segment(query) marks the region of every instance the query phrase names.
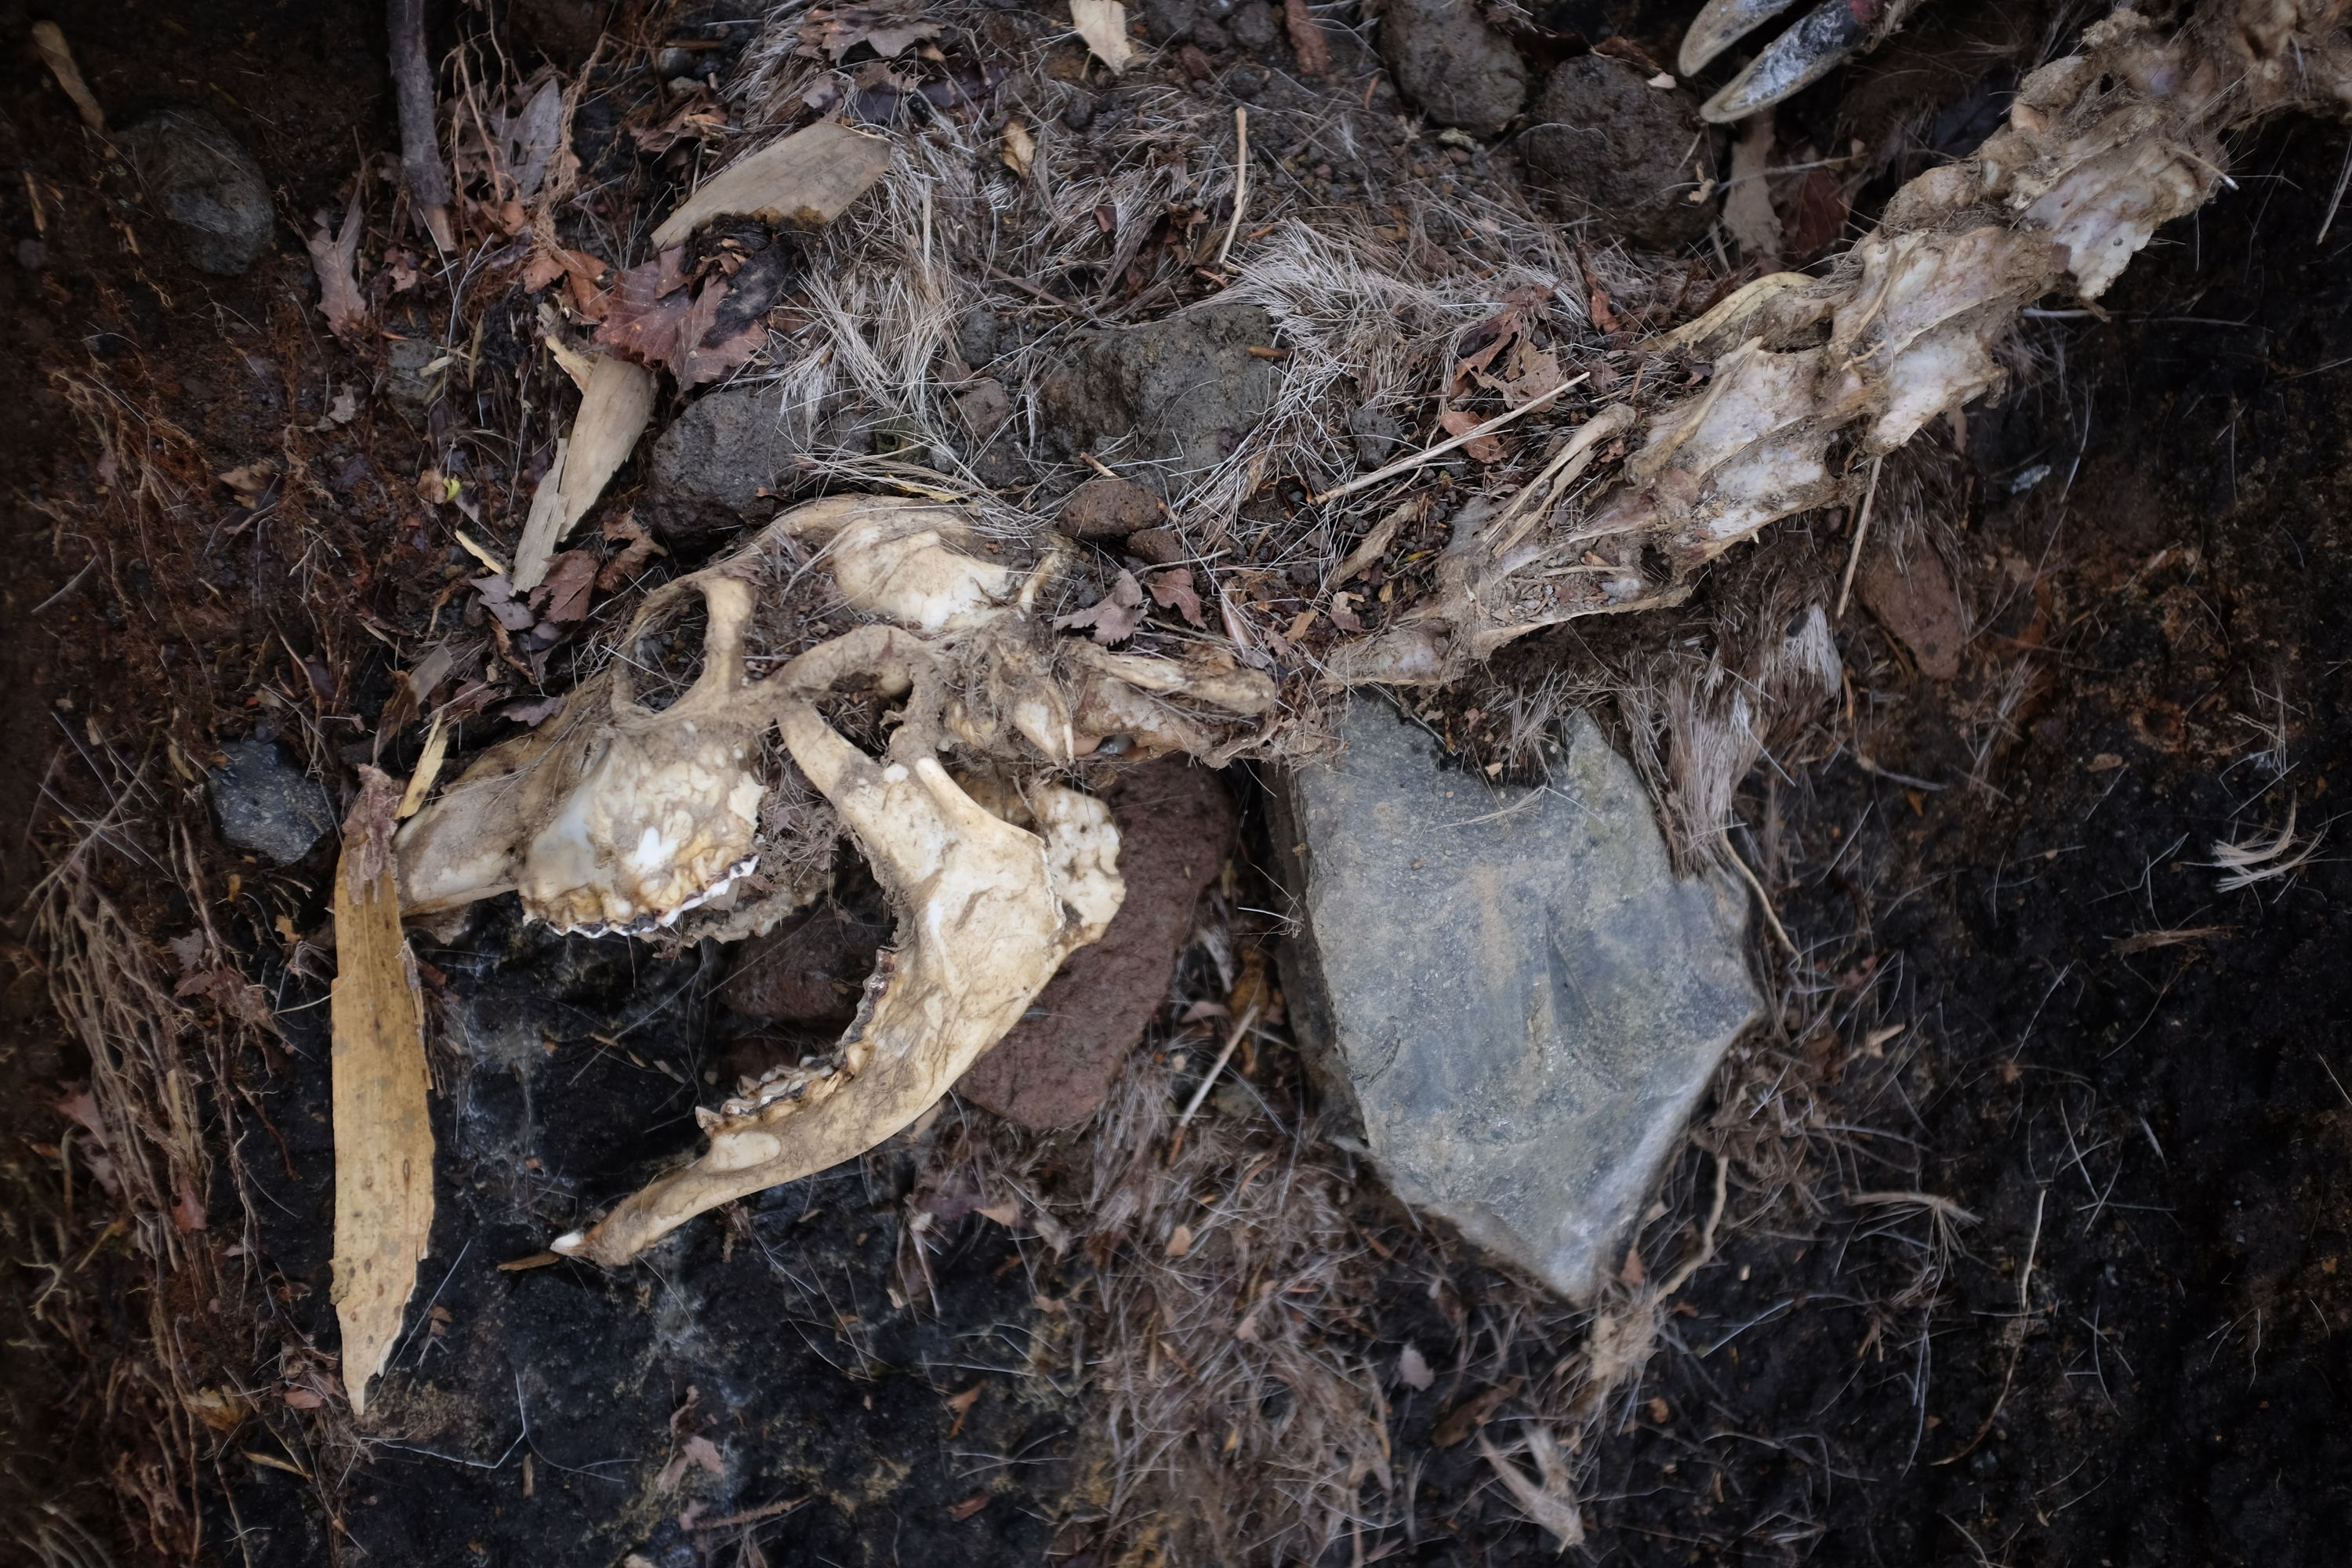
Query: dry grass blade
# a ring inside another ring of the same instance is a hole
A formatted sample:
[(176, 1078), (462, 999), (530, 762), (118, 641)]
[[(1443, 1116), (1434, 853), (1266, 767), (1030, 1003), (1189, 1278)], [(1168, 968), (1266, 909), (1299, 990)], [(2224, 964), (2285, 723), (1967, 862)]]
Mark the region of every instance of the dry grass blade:
[(2286, 821), (2274, 838), (2244, 842), (2215, 841), (2209, 847), (2214, 859), (2203, 864), (2224, 872), (2217, 884), (2218, 891), (2230, 892), (2291, 875), (2311, 859), (2325, 839), (2324, 830), (2300, 841), (2295, 837), (2297, 803), (2291, 799)]
[(342, 1334), (342, 1374), (354, 1414), (363, 1414), (368, 1383), (381, 1371), (397, 1341), (404, 1309), (427, 1247), (433, 1211), (433, 1143), (418, 980), (401, 926), (390, 837), (399, 792), (387, 776), (362, 767), (362, 790), (346, 824), (333, 902), (339, 971), (332, 990), (332, 1102), (337, 1170), (333, 1297)]

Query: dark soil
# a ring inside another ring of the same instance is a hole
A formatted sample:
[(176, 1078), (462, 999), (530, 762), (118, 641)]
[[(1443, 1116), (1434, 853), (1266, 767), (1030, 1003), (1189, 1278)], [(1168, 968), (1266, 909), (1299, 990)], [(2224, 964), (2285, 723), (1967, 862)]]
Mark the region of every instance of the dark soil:
[[(2343, 223), (2317, 242), (2343, 157), (2340, 130), (2277, 126), (2241, 159), (2240, 188), (2162, 237), (2093, 319), (2030, 322), (2033, 373), (2002, 407), (1971, 411), (1950, 508), (1902, 542), (1940, 553), (1976, 626), (1951, 680), (1857, 604), (1840, 626), (1851, 702), (1749, 782), (1742, 843), (1804, 955), (1777, 1028), (1736, 1057), (1696, 1140), (1730, 1156), (1729, 1226), (1638, 1389), (1620, 1394), (1586, 1503), (1595, 1556), (1641, 1562), (2335, 1563), (2352, 1528), (2352, 880), (2333, 819), (2352, 770), (2352, 287)], [(121, 1561), (462, 1563), (1021, 1563), (1093, 1555), (1065, 1521), (1101, 1510), (1104, 1456), (1086, 1444), (1088, 1351), (1071, 1309), (1100, 1260), (1008, 1230), (910, 1141), (701, 1222), (661, 1265), (613, 1275), (539, 1256), (548, 1238), (681, 1149), (756, 1021), (729, 1006), (726, 955), (548, 937), (497, 909), (422, 958), (435, 1010), (438, 1223), (368, 1451), (336, 1415), (328, 1261), (332, 1197), (320, 934), (330, 847), (278, 873), (221, 851), (193, 783), (222, 740), (264, 732), (342, 790), (389, 694), (389, 663), (365, 625), (422, 619), (445, 553), (401, 495), (422, 449), (378, 363), (326, 338), (297, 231), (242, 279), (205, 279), (163, 251), (27, 47), (5, 56), (8, 260), (0, 266), (10, 552), (0, 654), (0, 889), (13, 912), (67, 830), (116, 802), (194, 836), (223, 921), (284, 1025), (206, 1104), (244, 1129), (249, 1220), (226, 1177), (204, 1199), (225, 1271), (242, 1224), (249, 1291), (173, 1307), (189, 1386), (232, 1391), (194, 1468), (124, 1513), (147, 1444), (183, 1415), (118, 1394), (147, 1360), (149, 1269), (57, 1176), (63, 1099), (89, 1066), (45, 1014), (45, 975), (12, 930), (0, 1092), (8, 1262), (0, 1514), (85, 1519)], [(124, 2), (66, 18), (84, 70), (111, 115), (200, 101), (254, 151), (289, 224), (340, 200), (357, 153), (394, 142), (374, 5)], [(1384, 1365), (1410, 1341), (1442, 1372), (1480, 1357), (1540, 1374), (1577, 1344), (1510, 1319), (1526, 1292), (1412, 1229), (1367, 1178), (1353, 1189), (1360, 1226), (1396, 1258), (1352, 1311)], [(1467, 1444), (1433, 1445), (1459, 1381), (1391, 1391), (1402, 1529), (1362, 1544), (1417, 1564), (1552, 1562)], [(187, 900), (142, 851), (100, 858), (106, 885), (160, 939), (188, 929)], [(2293, 875), (2221, 893), (2210, 846), (2278, 834), (2328, 837)], [(182, 489), (163, 537), (117, 504), (131, 455)], [(1693, 1152), (1643, 1251), (1671, 1257), (1717, 1157)], [(1279, 1115), (1304, 1104), (1297, 1065), (1276, 1056), (1251, 1077)], [(1566, 632), (1514, 653), (1506, 672), (1531, 679), (1587, 647)], [(1847, 538), (1801, 519), (1778, 544), (1841, 565)], [(386, 392), (357, 423), (318, 428), (352, 377)], [(283, 481), (248, 496), (212, 477), (266, 456)], [(986, 1136), (985, 1112), (950, 1102), (929, 1137)], [(0, 5), (5, 37), (22, 41), (35, 13)], [(1825, 84), (1790, 114), (1819, 129)], [(1681, 17), (1643, 33), (1664, 58)]]

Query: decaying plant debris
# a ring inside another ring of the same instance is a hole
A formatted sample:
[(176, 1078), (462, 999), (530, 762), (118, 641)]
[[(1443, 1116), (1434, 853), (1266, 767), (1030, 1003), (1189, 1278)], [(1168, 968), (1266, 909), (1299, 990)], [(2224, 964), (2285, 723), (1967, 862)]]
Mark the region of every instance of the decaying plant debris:
[[(1374, 1187), (1319, 1129), (1281, 1028), (1237, 869), (1184, 963), (1187, 1022), (1154, 1035), (1075, 1147), (968, 1117), (944, 1098), (1120, 906), (1119, 833), (1090, 791), (1156, 755), (1279, 766), (1327, 744), (1326, 716), (1351, 688), (1401, 687), (1496, 772), (1536, 769), (1566, 701), (1611, 704), (1685, 856), (1735, 867), (1763, 896), (1786, 870), (1731, 847), (1742, 784), (1841, 704), (1853, 730), (1853, 684), (1840, 657), (1841, 573), (1923, 670), (1954, 653), (1936, 628), (1906, 638), (1904, 593), (1928, 575), (1885, 574), (1864, 548), (1934, 549), (1916, 521), (1948, 459), (1912, 442), (2014, 379), (2021, 315), (2093, 310), (2164, 222), (2194, 212), (2230, 180), (2242, 132), (2263, 117), (2352, 101), (2339, 7), (2215, 0), (2175, 17), (2119, 14), (2024, 76), (2004, 129), (1895, 192), (1874, 227), (1811, 276), (1641, 254), (1537, 214), (1487, 164), (1477, 139), (1370, 112), (1347, 18), (1296, 3), (1264, 12), (1294, 76), (1258, 80), (1246, 114), (1213, 92), (1213, 20), (1144, 47), (1120, 6), (1085, 3), (1066, 20), (943, 4), (919, 11), (787, 7), (766, 18), (724, 81), (692, 74), (686, 48), (616, 138), (677, 187), (622, 194), (610, 159), (575, 168), (584, 104), (646, 73), (651, 32), (616, 27), (574, 61), (535, 73), (463, 47), (422, 79), (404, 50), (400, 170), (373, 159), (316, 218), (316, 311), (444, 425), (464, 378), (482, 435), (432, 430), (433, 467), (392, 476), (407, 584), (391, 600), (336, 582), (326, 553), (300, 558), (347, 647), (288, 644), (305, 759), (335, 777), (417, 759), (396, 881), (407, 915), (426, 929), (417, 992), (436, 1043), (406, 1086), (457, 1072), (452, 968), (511, 962), (555, 940), (480, 910), (506, 895), (583, 949), (632, 938), (628, 963), (672, 967), (859, 898), (897, 933), (861, 987), (846, 1030), (682, 1084), (708, 1146), (692, 1160), (548, 1173), (519, 1148), (562, 1257), (618, 1268), (704, 1247), (765, 1254), (787, 1233), (757, 1202), (781, 1182), (836, 1194), (886, 1167), (908, 1190), (866, 1201), (888, 1213), (894, 1310), (940, 1313), (951, 1226), (992, 1224), (1036, 1300), (1028, 1374), (1088, 1400), (1079, 1498), (1059, 1522), (1097, 1561), (1373, 1560), (1438, 1528), (1419, 1502), (1425, 1465), (1566, 1546), (1589, 1537), (1605, 1443), (1664, 1416), (1636, 1396), (1728, 1212), (1828, 1203), (1793, 1168), (1846, 1134), (1806, 1100), (1816, 1041), (1864, 1027), (1873, 974), (1832, 973), (1766, 900), (1783, 971), (1770, 1047), (1742, 1056), (1623, 1279), (1592, 1314), (1571, 1314), (1508, 1279), (1465, 1305), (1445, 1237), (1366, 1224)], [(228, 1207), (250, 1211), (235, 1054), (299, 1017), (296, 998), (331, 967), (347, 979), (408, 961), (291, 904), (257, 989), (208, 922), (171, 948), (183, 980), (91, 879), (92, 849), (135, 842), (121, 814), (205, 775), (183, 741), (103, 787), (119, 793), (43, 889), (34, 946), (89, 1065), (67, 1166), (86, 1134), (152, 1276), (149, 1341), (176, 1333), (166, 1297), (236, 1300), (260, 1267), (249, 1220), (234, 1254), (203, 1247)], [(460, 1337), (428, 1266), (407, 1311), (305, 1342), (278, 1279), (259, 1384), (214, 1343), (138, 1364), (164, 1440), (116, 1480), (160, 1552), (210, 1550), (224, 1461), (318, 1489), (323, 1518), (361, 1431), (431, 1455), (430, 1412), (398, 1387)], [(272, 452), (211, 468), (173, 426), (94, 374), (75, 394), (105, 456), (103, 494), (144, 530), (215, 498), (255, 546), (285, 518), (333, 505), (313, 447), (355, 419), (358, 401), (322, 395)], [(655, 1520), (706, 1559), (758, 1562), (760, 1532), (799, 1505), (679, 1501), (703, 1477), (731, 1489), (740, 1455), (688, 1388), (668, 1419), (675, 1449), (614, 1517)], [(797, 457), (761, 480), (749, 526), (633, 478), (712, 399), (752, 399)], [(1892, 1233), (1923, 1226), (1927, 1260), (1872, 1308), (1866, 1343), (1916, 1320), (1920, 1355), (1961, 1242), (1955, 1203), (1913, 1186), (1853, 1180), (1842, 1203)], [(1152, 439), (1170, 401), (1122, 358), (1137, 333), (1256, 400), (1189, 441)], [(2326, 843), (2293, 795), (2258, 834), (2210, 836), (2227, 892), (2288, 886)], [(1971, 795), (2035, 722), (2034, 638), (1977, 719)], [(1377, 204), (1306, 184), (1321, 121), (1400, 161)], [(1425, 1268), (1428, 1320), (1399, 1351), (1366, 1328), (1372, 1279)], [(1514, 665), (1544, 628), (1628, 614), (1675, 633)], [(448, 275), (475, 279), (471, 336), (410, 308)], [(528, 1500), (557, 1462), (522, 1435), (467, 1462), (503, 1472), (511, 1458)], [(2046, 1325), (2030, 1280), (2016, 1287), (2013, 1370)], [(2192, 949), (2216, 921), (2150, 933), (2132, 952)], [(1929, 1457), (1972, 1461), (2001, 1404)], [(1402, 1402), (1430, 1405), (1425, 1444), (1402, 1452)], [(351, 1139), (339, 1097), (336, 1163), (391, 1143)], [(1801, 519), (1843, 511), (1844, 537), (1801, 538)], [(593, 1050), (635, 1058), (630, 1029), (606, 1025)], [(175, 843), (172, 876), (198, 888), (198, 850)], [(365, 861), (386, 791), (343, 852)], [(177, 1064), (205, 1029), (203, 1094)]]

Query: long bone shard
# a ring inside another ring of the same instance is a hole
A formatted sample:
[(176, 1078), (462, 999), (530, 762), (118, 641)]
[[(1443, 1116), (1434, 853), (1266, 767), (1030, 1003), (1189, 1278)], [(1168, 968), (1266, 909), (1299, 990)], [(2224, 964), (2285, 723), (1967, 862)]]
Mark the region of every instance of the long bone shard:
[(837, 1063), (776, 1075), (716, 1112), (698, 1112), (710, 1142), (704, 1155), (627, 1197), (596, 1226), (555, 1241), (556, 1251), (616, 1266), (696, 1215), (767, 1187), (811, 1174), (859, 1154), (910, 1124), (1012, 1027), (1070, 951), (1100, 937), (1125, 893), (1116, 868), (1117, 833), (1100, 802), (1055, 784), (1033, 788), (1034, 834), (987, 811), (946, 772), (924, 732), (924, 679), (886, 762), (869, 758), (834, 731), (804, 697), (783, 702), (778, 723), (790, 753), (842, 816), (898, 916), (898, 947), (884, 953), (858, 1018), (843, 1039)]

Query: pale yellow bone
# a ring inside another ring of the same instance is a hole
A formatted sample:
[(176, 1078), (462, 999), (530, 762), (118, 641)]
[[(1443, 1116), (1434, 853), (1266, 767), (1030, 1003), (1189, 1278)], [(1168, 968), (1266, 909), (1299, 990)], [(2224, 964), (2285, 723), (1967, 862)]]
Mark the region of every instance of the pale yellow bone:
[(696, 1215), (752, 1193), (816, 1173), (860, 1154), (910, 1124), (1013, 1026), (1069, 952), (1099, 937), (1125, 893), (1116, 868), (1118, 834), (1101, 803), (1053, 784), (1033, 791), (1039, 833), (1027, 832), (981, 807), (929, 753), (877, 762), (848, 744), (803, 700), (784, 704), (778, 722), (790, 752), (847, 823), (898, 916), (898, 947), (885, 953), (866, 1005), (828, 1070), (783, 1074), (719, 1112), (703, 1115), (710, 1143), (703, 1156), (629, 1196), (594, 1226), (555, 1241), (554, 1250), (616, 1266)]

